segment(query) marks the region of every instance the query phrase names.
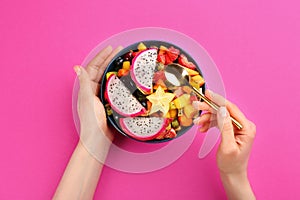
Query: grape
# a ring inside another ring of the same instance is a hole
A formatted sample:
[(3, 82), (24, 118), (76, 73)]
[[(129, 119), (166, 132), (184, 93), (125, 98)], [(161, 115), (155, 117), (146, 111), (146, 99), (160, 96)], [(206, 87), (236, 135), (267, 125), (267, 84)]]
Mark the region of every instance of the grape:
[(115, 61), (115, 65), (116, 69), (115, 68), (116, 71), (122, 68), (124, 60), (122, 57), (118, 57)]
[(147, 108), (147, 101), (142, 101), (141, 99), (140, 103), (141, 103), (143, 107)]
[(131, 50), (130, 52), (126, 53), (123, 57), (125, 61), (130, 61), (130, 63), (133, 58), (133, 55)]

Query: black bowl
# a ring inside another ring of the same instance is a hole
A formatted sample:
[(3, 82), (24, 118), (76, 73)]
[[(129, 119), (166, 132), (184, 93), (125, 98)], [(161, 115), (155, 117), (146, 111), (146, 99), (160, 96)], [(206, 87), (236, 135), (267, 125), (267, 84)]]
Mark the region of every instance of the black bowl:
[[(115, 60), (119, 57), (122, 56), (131, 50), (136, 50), (139, 43), (144, 43), (147, 47), (154, 46), (158, 47), (162, 45), (168, 47), (172, 46), (177, 49), (187, 57), (189, 61), (193, 62), (196, 66), (197, 70), (203, 78), (203, 75), (200, 69), (200, 68), (193, 58), (187, 52), (176, 45), (171, 43), (162, 41), (154, 40), (147, 40), (145, 41), (139, 41), (121, 50), (111, 61), (104, 72), (103, 77), (101, 81), (101, 87), (98, 96), (104, 105), (108, 104), (104, 97), (104, 93), (106, 85), (106, 74), (111, 71), (112, 71), (116, 68), (115, 64)], [(116, 113), (115, 111), (114, 114), (109, 116), (106, 112), (106, 114), (109, 124), (113, 126), (118, 132), (125, 136), (140, 142), (155, 143), (166, 142), (175, 139), (179, 137), (188, 131), (192, 126), (192, 125), (188, 127), (182, 127), (182, 129), (181, 130), (177, 132), (177, 136), (175, 138), (157, 139), (145, 141), (141, 141), (127, 135), (120, 127), (118, 122), (118, 118), (121, 116)], [(205, 84), (201, 87), (203, 92), (205, 91)]]

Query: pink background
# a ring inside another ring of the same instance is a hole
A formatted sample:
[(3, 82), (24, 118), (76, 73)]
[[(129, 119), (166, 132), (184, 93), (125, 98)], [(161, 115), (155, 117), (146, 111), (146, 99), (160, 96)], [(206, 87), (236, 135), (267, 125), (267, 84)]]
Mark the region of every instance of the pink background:
[[(0, 199), (51, 199), (70, 156), (78, 140), (72, 116), (72, 89), (75, 75), (71, 67), (75, 64), (80, 64), (93, 47), (113, 34), (132, 28), (148, 26), (159, 26), (180, 31), (192, 37), (206, 48), (216, 63), (223, 77), (228, 98), (237, 103), (240, 107), (257, 125), (257, 135), (249, 165), (249, 177), (258, 199), (300, 199), (300, 193), (300, 137), (297, 125), (300, 109), (299, 71), (300, 57), (300, 4), (297, 0), (274, 1), (249, 0), (209, 1), (162, 1), (152, 0), (148, 5), (143, 1), (83, 1), (76, 0), (70, 1), (53, 0), (41, 1), (36, 0), (26, 1), (2, 0), (0, 4), (0, 56), (1, 60), (0, 77), (1, 96), (0, 113), (1, 118), (0, 167)], [(216, 146), (206, 159), (199, 160), (197, 156), (201, 142), (199, 134), (188, 151), (176, 162), (164, 169), (146, 174), (129, 174), (105, 167), (94, 199), (225, 199), (225, 194), (222, 187), (215, 162)]]

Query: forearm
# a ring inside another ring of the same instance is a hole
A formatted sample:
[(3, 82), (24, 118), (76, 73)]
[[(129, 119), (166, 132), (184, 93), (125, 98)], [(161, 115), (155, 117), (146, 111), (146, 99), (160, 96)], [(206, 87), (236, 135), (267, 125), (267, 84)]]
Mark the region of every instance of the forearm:
[(80, 141), (74, 151), (66, 169), (57, 189), (53, 199), (92, 199), (100, 176), (102, 170), (103, 164), (96, 160), (85, 148)]
[(247, 173), (237, 174), (225, 174), (221, 173), (221, 179), (228, 198), (230, 200), (254, 200), (256, 199), (254, 194), (251, 188), (251, 186), (247, 177)]

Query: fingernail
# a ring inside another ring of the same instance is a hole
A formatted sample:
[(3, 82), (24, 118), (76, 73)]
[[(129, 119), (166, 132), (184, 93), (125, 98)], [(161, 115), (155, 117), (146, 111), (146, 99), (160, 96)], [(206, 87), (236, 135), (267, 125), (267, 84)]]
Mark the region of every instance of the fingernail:
[(202, 131), (202, 127), (201, 125), (198, 129), (199, 134), (200, 133), (205, 133)]
[(198, 110), (201, 103), (198, 101), (193, 101), (192, 104), (194, 108)]
[(113, 49), (111, 45), (109, 45), (103, 50), (109, 50), (111, 52)]
[(219, 113), (221, 116), (221, 117), (225, 118), (227, 115), (227, 111), (226, 107), (220, 107), (219, 109)]
[(80, 66), (76, 65), (75, 67), (74, 65), (74, 70), (76, 73), (78, 77), (81, 73), (81, 71)]
[(208, 92), (211, 98), (215, 97), (214, 96), (214, 92), (210, 90), (208, 90)]
[(123, 46), (120, 45), (116, 48), (119, 49), (121, 49), (119, 50), (123, 49)]

